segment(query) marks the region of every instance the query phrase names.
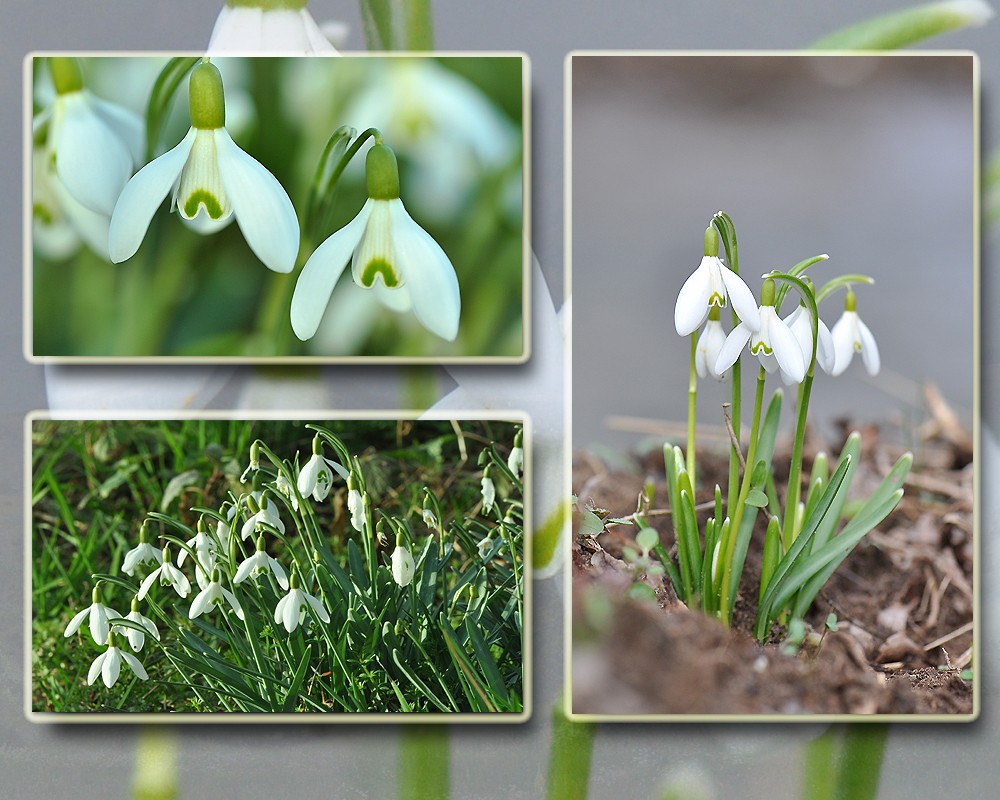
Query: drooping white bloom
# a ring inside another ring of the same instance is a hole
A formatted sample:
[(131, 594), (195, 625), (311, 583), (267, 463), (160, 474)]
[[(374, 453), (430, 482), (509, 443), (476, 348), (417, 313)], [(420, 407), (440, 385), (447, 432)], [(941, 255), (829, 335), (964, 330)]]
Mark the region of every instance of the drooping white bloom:
[(293, 510), (298, 511), (298, 499), (292, 483), (286, 478), (283, 472), (279, 472), (275, 482), (275, 489), (283, 495), (291, 503)]
[[(215, 567), (218, 559), (218, 545), (214, 538), (205, 530), (203, 523), (199, 522), (198, 530), (196, 536), (186, 542), (189, 548), (193, 549), (197, 557), (195, 561), (195, 573), (197, 582), (200, 588), (204, 589), (207, 585), (212, 571)], [(177, 560), (177, 567), (183, 566), (188, 554), (187, 549), (181, 548)]]
[(265, 530), (264, 526), (268, 525), (276, 529), (280, 533), (285, 533), (285, 527), (278, 514), (278, 505), (265, 493), (260, 496), (259, 509), (245, 521), (241, 529), (241, 538), (245, 540), (259, 530)]
[(761, 325), (759, 313), (753, 294), (745, 282), (716, 256), (705, 255), (696, 270), (687, 278), (678, 295), (675, 307), (675, 328), (678, 334), (684, 336), (692, 334), (705, 322), (711, 306), (725, 307), (728, 299), (732, 300), (733, 307), (743, 324), (752, 332), (757, 331)]
[[(129, 613), (123, 618), (142, 626), (149, 635), (158, 641), (161, 639), (154, 622), (139, 611), (138, 606), (138, 598), (134, 598)], [(145, 640), (146, 633), (135, 628), (130, 627), (118, 626), (125, 634), (133, 651), (137, 652), (141, 650)]]
[(225, 600), (239, 619), (244, 619), (244, 614), (241, 604), (234, 594), (222, 586), (218, 581), (217, 571), (212, 573), (212, 580), (193, 600), (189, 613), (189, 618), (194, 619), (214, 606), (221, 606)]
[(880, 358), (876, 341), (868, 328), (857, 314), (853, 292), (849, 292), (844, 313), (834, 326), (831, 332), (835, 354), (835, 359), (832, 374), (836, 376), (844, 372), (849, 365), (855, 352), (859, 352), (869, 375), (875, 376), (880, 368)]
[(131, 177), (133, 168), (142, 159), (143, 121), (131, 111), (96, 97), (84, 87), (79, 65), (75, 58), (50, 58), (49, 62), (56, 91), (51, 107), (33, 122), (36, 129), (47, 122), (48, 130), (44, 149), (46, 161), (54, 166), (54, 177), (76, 201), (92, 212), (109, 218), (123, 188)]
[(345, 480), (349, 472), (338, 463), (324, 458), (322, 454), (314, 452), (310, 459), (305, 464), (299, 474), (297, 483), (299, 492), (303, 497), (311, 495), (315, 501), (320, 502), (326, 499), (332, 486), (333, 474), (332, 466)]
[(436, 335), (451, 342), (457, 337), (461, 307), (459, 288), (454, 266), (439, 244), (409, 216), (399, 197), (398, 171), (392, 150), (384, 145), (376, 144), (369, 151), (366, 163), (369, 199), (355, 218), (320, 245), (305, 264), (297, 280), (290, 308), (291, 325), (297, 337), (305, 342), (315, 334), (337, 282), (350, 259), (354, 284), (373, 290), (380, 301), (394, 311), (412, 310), (422, 325)]
[(717, 380), (724, 380), (725, 372), (716, 372), (716, 365), (719, 355), (726, 340), (726, 334), (720, 320), (710, 316), (700, 335), (696, 346), (695, 363), (696, 371), (699, 377), (704, 378), (710, 375)]
[(254, 579), (260, 575), (270, 572), (275, 578), (281, 588), (287, 590), (289, 585), (286, 573), (280, 563), (275, 559), (267, 554), (264, 549), (263, 537), (259, 537), (254, 554), (242, 562), (232, 583), (239, 584), (248, 579)]
[(289, 633), (293, 632), (303, 620), (305, 615), (307, 606), (313, 610), (322, 622), (329, 623), (330, 617), (320, 600), (307, 593), (295, 585), (295, 577), (293, 576), (292, 589), (278, 601), (275, 610), (274, 619), (276, 623), (281, 623)]
[(805, 376), (806, 367), (799, 342), (776, 313), (773, 306), (764, 304), (760, 309), (760, 330), (754, 333), (745, 323), (740, 323), (728, 336), (719, 354), (715, 367), (716, 371), (721, 373), (730, 368), (735, 362), (746, 344), (750, 341), (750, 350), (758, 359), (767, 372), (772, 373), (779, 368), (794, 383), (800, 383)]
[(144, 599), (156, 580), (159, 579), (160, 585), (170, 585), (180, 597), (186, 598), (191, 589), (190, 583), (185, 575), (171, 563), (168, 555), (167, 548), (163, 549), (163, 563), (146, 577), (140, 587), (137, 597), (140, 601)]
[(410, 584), (414, 576), (415, 568), (415, 564), (412, 556), (407, 548), (397, 541), (397, 545), (390, 558), (391, 564), (391, 572), (394, 580), (400, 587), (404, 587)]
[(519, 444), (515, 444), (508, 457), (507, 466), (515, 477), (520, 477), (523, 470), (524, 460), (524, 453), (523, 449)]
[(52, 260), (64, 260), (76, 252), (82, 240), (92, 251), (103, 259), (108, 261), (108, 234), (110, 218), (87, 208), (72, 197), (55, 174), (54, 166), (41, 148), (32, 152), (32, 246), (43, 256)]
[(140, 680), (147, 680), (148, 676), (144, 668), (135, 656), (121, 650), (113, 642), (112, 636), (112, 643), (105, 652), (96, 657), (90, 668), (87, 681), (88, 685), (92, 685), (100, 674), (106, 687), (111, 688), (115, 683), (120, 675), (121, 665), (123, 661)]
[(306, 8), (306, 0), (228, 0), (217, 18), (208, 47), (209, 53), (224, 52), (276, 53), (297, 54), (337, 54), (336, 50), (321, 30)]
[(68, 624), (64, 632), (64, 637), (70, 637), (78, 631), (84, 619), (89, 616), (89, 627), (93, 640), (98, 644), (102, 645), (107, 644), (110, 631), (110, 620), (122, 617), (117, 611), (103, 604), (99, 588), (95, 587), (92, 593), (92, 604), (75, 615)]
[(203, 234), (214, 233), (236, 220), (250, 248), (270, 270), (286, 273), (292, 270), (298, 252), (299, 228), (294, 208), (284, 189), (267, 169), (237, 146), (225, 128), (225, 112), (221, 77), (215, 65), (203, 63), (192, 72), (190, 93), (192, 127), (179, 144), (144, 167), (128, 182), (115, 205), (110, 227), (109, 249), (112, 261), (119, 263), (132, 257), (139, 248), (154, 214), (167, 194), (171, 192), (171, 206), (192, 229)]
[(142, 564), (156, 563), (158, 565), (162, 563), (162, 559), (161, 550), (145, 541), (141, 541), (136, 547), (126, 553), (122, 565), (122, 570), (126, 575), (133, 576), (136, 567)]
[[(807, 370), (812, 356), (812, 328), (810, 311), (801, 303), (784, 321), (799, 343)], [(816, 362), (824, 372), (830, 374), (834, 368), (835, 358), (835, 350), (831, 332), (822, 319), (817, 319), (818, 338), (816, 350)], [(782, 376), (786, 383), (794, 383), (782, 372)]]
[(433, 529), (437, 528), (438, 522), (432, 510), (425, 507), (422, 511), (422, 518), (425, 525), (429, 528)]
[(351, 522), (356, 531), (363, 532), (365, 519), (364, 508), (364, 501), (361, 492), (354, 488), (350, 488), (348, 494), (348, 506), (351, 516)]
[(485, 474), (481, 481), (481, 489), (483, 504), (483, 514), (489, 514), (492, 510), (496, 498), (495, 487), (491, 477)]
[(481, 559), (485, 559), (487, 554), (493, 548), (494, 540), (489, 535), (478, 542), (477, 548)]

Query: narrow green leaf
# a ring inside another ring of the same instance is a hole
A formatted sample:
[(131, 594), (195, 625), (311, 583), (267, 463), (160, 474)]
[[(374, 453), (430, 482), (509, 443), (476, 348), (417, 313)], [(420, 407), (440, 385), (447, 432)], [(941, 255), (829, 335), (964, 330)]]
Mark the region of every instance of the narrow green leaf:
[(145, 120), (146, 130), (146, 162), (152, 161), (155, 156), (163, 125), (170, 112), (173, 99), (181, 83), (187, 74), (199, 61), (199, 57), (176, 57), (169, 60), (160, 73), (155, 81), (147, 104)]

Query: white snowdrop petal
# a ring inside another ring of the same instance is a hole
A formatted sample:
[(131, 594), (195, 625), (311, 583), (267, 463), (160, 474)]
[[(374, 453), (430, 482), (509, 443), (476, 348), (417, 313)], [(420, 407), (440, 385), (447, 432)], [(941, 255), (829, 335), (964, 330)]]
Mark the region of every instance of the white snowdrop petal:
[(329, 623), (330, 619), (329, 615), (322, 603), (318, 598), (308, 594), (304, 594), (303, 597), (308, 604), (315, 612), (320, 619), (325, 623)]
[(131, 110), (92, 95), (89, 99), (95, 111), (125, 145), (132, 159), (132, 165), (139, 165), (143, 160), (145, 146), (144, 125), (142, 118)]
[(834, 365), (831, 375), (837, 376), (843, 373), (849, 365), (853, 356), (854, 336), (855, 324), (851, 317), (857, 318), (855, 313), (845, 311), (834, 327), (831, 332), (834, 349)]
[(715, 372), (720, 374), (731, 368), (739, 357), (751, 335), (751, 331), (746, 324), (741, 322), (730, 332), (720, 350), (715, 366)]
[(389, 201), (394, 246), (401, 273), (409, 291), (416, 317), (431, 332), (448, 341), (453, 341), (457, 335), (461, 310), (460, 290), (454, 267), (446, 254), (437, 242), (409, 216), (399, 198)]
[(778, 365), (789, 377), (795, 383), (800, 383), (804, 378), (806, 369), (801, 347), (798, 341), (785, 324), (776, 316), (769, 321), (768, 332), (773, 353)]
[(861, 344), (861, 353), (864, 364), (869, 374), (873, 376), (877, 374), (880, 368), (880, 358), (878, 348), (875, 339), (865, 324), (859, 317), (857, 320), (857, 328)]
[(97, 679), (99, 675), (101, 675), (104, 662), (106, 660), (109, 651), (105, 651), (97, 656), (92, 663), (88, 673), (87, 684), (92, 685)]
[(178, 179), (195, 141), (196, 131), (193, 127), (178, 145), (145, 166), (135, 174), (122, 191), (114, 208), (109, 228), (109, 251), (111, 259), (116, 264), (132, 257), (139, 248), (153, 216)]
[(215, 130), (215, 140), (219, 170), (224, 188), (234, 211), (237, 222), (250, 248), (269, 269), (282, 273), (292, 272), (299, 250), (299, 223), (291, 200), (277, 179), (261, 164), (238, 147), (224, 128)]
[(741, 321), (747, 325), (751, 331), (759, 330), (761, 325), (760, 318), (760, 313), (753, 294), (745, 282), (734, 272), (722, 264), (719, 270), (733, 309), (737, 314)]
[(355, 218), (343, 228), (336, 232), (318, 247), (307, 261), (297, 279), (291, 303), (290, 314), (292, 328), (298, 338), (304, 341), (310, 339), (316, 332), (334, 288), (364, 232), (374, 201), (369, 200)]
[(80, 202), (93, 211), (110, 216), (122, 189), (129, 180), (132, 170), (132, 156), (127, 146), (101, 118), (91, 106), (89, 97), (83, 91), (63, 96), (56, 101), (63, 106), (53, 146), (56, 156), (56, 172), (68, 191)]
[(708, 306), (712, 293), (712, 287), (710, 265), (704, 258), (700, 265), (686, 280), (679, 291), (675, 307), (675, 329), (679, 335), (686, 336), (691, 334), (700, 327), (707, 317), (708, 313)]
[(252, 52), (262, 49), (262, 38), (263, 10), (259, 8), (231, 7), (227, 6), (223, 7), (215, 23), (208, 47), (209, 53), (232, 51)]
[(121, 662), (121, 652), (116, 646), (108, 649), (108, 654), (103, 663), (101, 672), (103, 681), (107, 688), (111, 688), (116, 682), (120, 674)]
[(136, 657), (131, 654), (122, 651), (121, 656), (125, 661), (136, 676), (142, 680), (147, 680), (148, 676), (143, 666)]
[(90, 605), (79, 612), (71, 619), (64, 632), (64, 637), (69, 637), (78, 631), (81, 626), (84, 619), (89, 615), (91, 609)]

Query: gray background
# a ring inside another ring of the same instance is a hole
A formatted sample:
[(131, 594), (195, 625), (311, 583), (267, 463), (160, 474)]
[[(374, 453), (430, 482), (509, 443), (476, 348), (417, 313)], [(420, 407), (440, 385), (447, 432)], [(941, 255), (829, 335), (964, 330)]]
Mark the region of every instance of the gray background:
[[(793, 48), (873, 13), (898, 7), (895, 1), (802, 4), (796, 0), (763, 0), (751, 3), (692, 0), (625, 0), (613, 5), (595, 0), (434, 3), (438, 48), (450, 50), (517, 49), (531, 56), (533, 71), (534, 248), (557, 295), (562, 291), (563, 58), (571, 50), (585, 48)], [(127, 790), (137, 731), (130, 726), (39, 727), (23, 720), (22, 567), (22, 414), (45, 404), (42, 369), (22, 361), (20, 292), (12, 288), (0, 295), (0, 357), (5, 368), (0, 437), (5, 452), (0, 509), (7, 521), (0, 551), (0, 633), (7, 644), (0, 652), (2, 734), (0, 738), (0, 768), (7, 797), (122, 797)], [(395, 785), (396, 733), (382, 728), (185, 727), (179, 734), (184, 797), (282, 796), (293, 786), (298, 797), (381, 798)], [(0, 127), (6, 157), (0, 166), (5, 212), (0, 218), (0, 243), (13, 288), (21, 275), (21, 59), (30, 49), (191, 49), (205, 45), (222, 0), (108, 0), (93, 2), (6, 0), (0, 33), (4, 113)], [(602, 726), (598, 733), (591, 798), (652, 797), (666, 775), (680, 766), (711, 770), (721, 796), (795, 796), (800, 758), (798, 744), (817, 731), (816, 726)], [(535, 720), (521, 728), (454, 728), (453, 774), (456, 798), (539, 798), (547, 755), (549, 709), (561, 685), (561, 589), (556, 580), (535, 583)], [(985, 689), (983, 718), (973, 725), (893, 727), (885, 768), (882, 798), (989, 796), (996, 786), (1000, 717), (993, 707), (997, 627), (987, 614), (983, 662), (977, 666)], [(942, 38), (933, 46), (977, 49), (983, 55), (985, 143), (1000, 146), (996, 113), (1000, 59), (1000, 21), (985, 28)], [(399, 396), (392, 371), (340, 369), (337, 383), (359, 386), (342, 405), (387, 407)], [(988, 301), (1000, 299), (991, 272), (991, 252), (984, 251), (984, 396), (990, 400), (997, 376), (996, 326)], [(987, 576), (996, 575), (998, 550), (987, 539), (997, 533), (996, 463), (985, 468), (984, 560)], [(352, 47), (362, 47), (356, 5), (328, 0), (312, 0), (314, 17), (345, 19), (352, 27)], [(217, 407), (231, 406), (231, 387), (214, 400)], [(982, 596), (988, 610), (996, 594), (987, 581)], [(986, 402), (984, 420), (995, 421), (997, 412)]]

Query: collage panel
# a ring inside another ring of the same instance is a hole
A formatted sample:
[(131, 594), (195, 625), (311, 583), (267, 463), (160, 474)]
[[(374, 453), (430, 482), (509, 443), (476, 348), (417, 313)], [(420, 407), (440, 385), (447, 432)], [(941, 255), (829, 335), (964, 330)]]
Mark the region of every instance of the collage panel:
[(973, 720), (979, 713), (978, 578), (978, 62), (974, 53), (879, 54), (703, 53), (576, 53), (567, 61), (571, 270), (574, 302), (571, 491), (575, 502), (567, 622), (568, 702), (574, 719), (652, 721)]
[(29, 56), (25, 62), (25, 230), (25, 354), (36, 363), (151, 362), (236, 362), (521, 363), (530, 352), (527, 308), (530, 210), (527, 203), (528, 65), (519, 54), (304, 57), (243, 57), (53, 53)]
[(37, 413), (26, 420), (28, 485), (26, 499), (26, 715), (31, 722), (427, 722), (518, 723), (530, 716), (530, 561), (525, 552), (525, 520), (530, 519), (531, 434), (524, 416), (501, 418), (322, 417), (250, 418), (203, 413), (199, 416), (56, 419)]

